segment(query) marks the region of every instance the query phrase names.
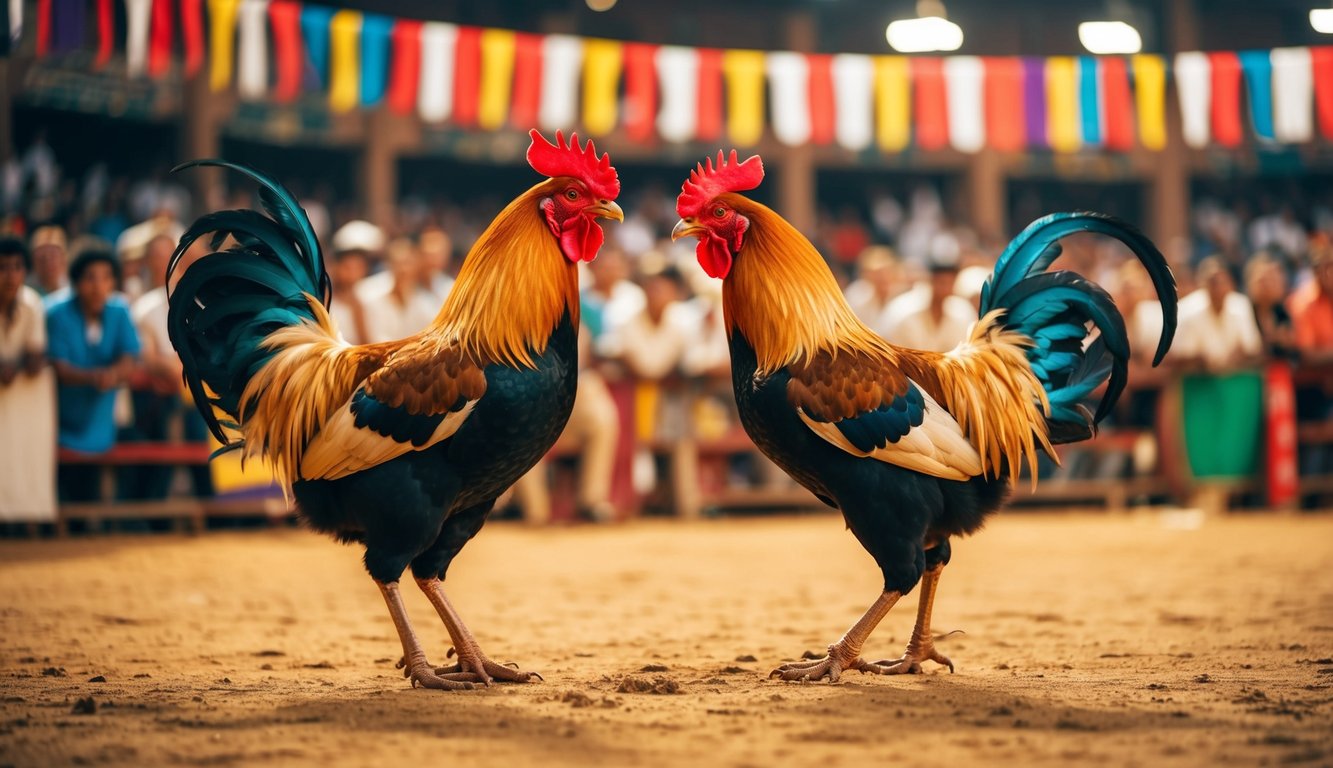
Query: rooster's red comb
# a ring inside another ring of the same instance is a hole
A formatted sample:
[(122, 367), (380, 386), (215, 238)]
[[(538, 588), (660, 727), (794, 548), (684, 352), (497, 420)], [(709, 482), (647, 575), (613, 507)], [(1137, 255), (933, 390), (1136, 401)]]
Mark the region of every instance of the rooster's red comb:
[(757, 154), (738, 164), (736, 150), (732, 150), (728, 159), (719, 149), (716, 167), (710, 157), (693, 169), (684, 184), (677, 201), (677, 214), (683, 218), (697, 217), (707, 203), (722, 193), (743, 191), (756, 188), (764, 178), (762, 160)]
[(621, 190), (617, 174), (607, 154), (603, 154), (599, 160), (591, 139), (581, 148), (576, 134), (571, 134), (568, 145), (564, 142), (563, 133), (556, 131), (556, 144), (551, 144), (534, 128), (530, 133), (532, 142), (527, 152), (527, 159), (532, 168), (543, 175), (554, 178), (564, 176), (576, 178), (583, 182), (594, 196), (601, 199), (614, 200)]

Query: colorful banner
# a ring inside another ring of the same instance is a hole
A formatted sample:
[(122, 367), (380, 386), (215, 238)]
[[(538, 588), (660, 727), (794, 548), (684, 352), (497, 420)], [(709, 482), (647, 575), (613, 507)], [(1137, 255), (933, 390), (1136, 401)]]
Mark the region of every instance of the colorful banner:
[(398, 115), (409, 115), (415, 110), (419, 89), (421, 66), (421, 34), (423, 25), (420, 21), (408, 19), (398, 19), (394, 26), (391, 35), (393, 52), (389, 77), (387, 100), (389, 108)]

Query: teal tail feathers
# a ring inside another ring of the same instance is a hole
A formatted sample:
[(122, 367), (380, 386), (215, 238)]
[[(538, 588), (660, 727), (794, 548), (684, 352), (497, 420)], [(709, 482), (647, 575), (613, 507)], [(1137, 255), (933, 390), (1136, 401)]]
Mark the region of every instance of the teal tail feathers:
[[(186, 253), (200, 238), (211, 234), (209, 254), (188, 265), (169, 291), (168, 334), (182, 361), (184, 380), (213, 435), (227, 447), (240, 447), (235, 435), (227, 430), (238, 426), (242, 409), (240, 399), (246, 384), (274, 353), (262, 344), (267, 336), (280, 328), (316, 319), (305, 296), (312, 296), (327, 306), (331, 298), (331, 286), (317, 239), (308, 218), (292, 194), (274, 179), (244, 165), (208, 158), (179, 165), (173, 172), (196, 166), (216, 166), (240, 172), (258, 183), (262, 212), (251, 210), (224, 210), (203, 215), (184, 233), (166, 271), (170, 287)], [(229, 420), (219, 419), (216, 409), (225, 413)]]
[[(1046, 270), (1061, 253), (1060, 238), (1079, 232), (1091, 232), (1112, 237), (1126, 244), (1144, 266), (1155, 287), (1163, 314), (1163, 327), (1152, 365), (1158, 365), (1169, 350), (1177, 324), (1177, 295), (1174, 277), (1160, 252), (1146, 236), (1128, 224), (1100, 213), (1054, 213), (1032, 223), (1011, 242), (999, 259), (981, 294), (980, 314), (999, 309), (1004, 310), (1003, 325), (1026, 335), (1034, 342), (1028, 353), (1029, 364), (1046, 389), (1052, 409), (1048, 419), (1052, 442), (1072, 442), (1088, 438), (1114, 406), (1127, 383), (1130, 345), (1124, 319), (1105, 290), (1074, 272)], [(1094, 416), (1082, 404), (1104, 381), (1107, 385)], [(1085, 350), (1089, 322), (1101, 333)]]

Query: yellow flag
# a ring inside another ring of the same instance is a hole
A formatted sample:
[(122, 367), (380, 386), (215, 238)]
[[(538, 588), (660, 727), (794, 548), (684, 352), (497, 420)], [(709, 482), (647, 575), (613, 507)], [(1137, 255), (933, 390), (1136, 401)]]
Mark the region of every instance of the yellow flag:
[(208, 0), (211, 56), (209, 82), (212, 91), (221, 91), (230, 86), (234, 60), (234, 40), (239, 0)]
[(479, 85), (478, 123), (481, 128), (493, 130), (503, 126), (508, 116), (515, 58), (516, 40), (514, 31), (497, 29), (483, 29), (480, 36), (481, 70)]
[(753, 146), (762, 138), (764, 119), (764, 104), (765, 60), (763, 52), (746, 50), (729, 50), (724, 52), (722, 64), (727, 93), (727, 124), (730, 141), (741, 146)]
[(614, 130), (618, 116), (618, 91), (622, 67), (622, 44), (617, 41), (598, 39), (587, 39), (584, 44), (583, 81), (583, 121), (589, 133), (596, 135), (604, 135)]
[(1048, 138), (1051, 148), (1058, 152), (1072, 152), (1078, 150), (1082, 143), (1078, 96), (1078, 81), (1077, 60), (1072, 57), (1048, 57), (1046, 63), (1047, 122)]
[(907, 58), (899, 56), (880, 56), (875, 58), (875, 100), (877, 141), (881, 149), (888, 152), (898, 152), (906, 148), (910, 140), (911, 98), (909, 62)]
[(335, 112), (345, 112), (356, 108), (359, 102), (359, 79), (360, 71), (359, 42), (362, 18), (361, 13), (355, 11), (344, 10), (334, 13), (330, 23), (330, 49), (329, 108)]
[(1132, 56), (1131, 63), (1133, 74), (1138, 121), (1139, 139), (1143, 147), (1150, 150), (1161, 150), (1166, 146), (1165, 105), (1165, 65), (1161, 56), (1144, 54)]

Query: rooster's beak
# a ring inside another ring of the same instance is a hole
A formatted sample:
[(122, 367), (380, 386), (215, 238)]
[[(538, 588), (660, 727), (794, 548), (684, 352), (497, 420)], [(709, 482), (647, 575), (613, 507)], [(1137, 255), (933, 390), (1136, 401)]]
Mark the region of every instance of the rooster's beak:
[(596, 217), (602, 217), (622, 222), (624, 221), (624, 214), (622, 209), (614, 201), (606, 200), (602, 200), (587, 209), (589, 213)]
[(671, 237), (673, 241), (688, 236), (696, 236), (705, 229), (703, 226), (695, 222), (693, 218), (684, 218), (679, 221), (672, 230)]

